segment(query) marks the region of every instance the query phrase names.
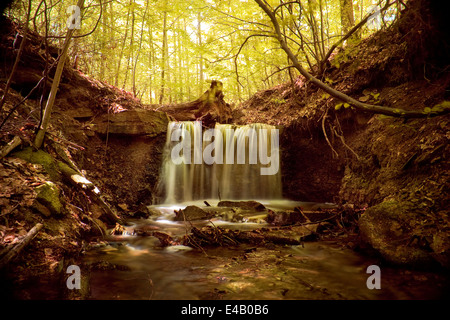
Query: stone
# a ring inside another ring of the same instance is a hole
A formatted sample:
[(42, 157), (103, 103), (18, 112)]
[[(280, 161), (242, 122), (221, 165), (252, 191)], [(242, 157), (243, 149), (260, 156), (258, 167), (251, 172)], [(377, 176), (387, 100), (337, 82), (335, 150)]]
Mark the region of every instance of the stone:
[(362, 241), (368, 244), (380, 254), (384, 260), (393, 264), (414, 267), (427, 267), (435, 263), (429, 251), (417, 246), (411, 245), (411, 241), (414, 236), (414, 229), (411, 225), (411, 221), (419, 220), (417, 216), (409, 207), (407, 203), (401, 203), (394, 201), (386, 201), (368, 208), (360, 218), (358, 222)]
[(50, 181), (46, 181), (45, 183), (35, 188), (37, 195), (36, 200), (41, 204), (48, 208), (52, 214), (58, 214), (58, 215), (62, 213), (62, 205), (60, 199), (60, 191), (58, 187), (54, 183)]
[(212, 215), (206, 211), (197, 206), (193, 205), (189, 206), (188, 206), (184, 209), (178, 211), (175, 218), (175, 221), (184, 221), (184, 220), (188, 221), (197, 220), (208, 219), (212, 217)]
[(270, 210), (266, 218), (266, 221), (271, 224), (276, 225), (290, 225), (298, 223), (304, 223), (308, 221), (307, 219), (301, 212), (297, 211), (274, 211)]
[(265, 211), (266, 209), (264, 205), (256, 201), (251, 200), (253, 201), (221, 201), (218, 203), (218, 207), (235, 207), (240, 208), (244, 210)]

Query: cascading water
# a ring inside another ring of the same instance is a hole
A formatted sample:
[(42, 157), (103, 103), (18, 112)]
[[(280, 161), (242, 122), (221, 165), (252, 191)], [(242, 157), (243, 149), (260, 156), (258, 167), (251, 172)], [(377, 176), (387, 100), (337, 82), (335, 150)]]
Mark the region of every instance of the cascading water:
[(278, 130), (273, 126), (262, 124), (253, 124), (240, 126), (224, 124), (216, 124), (215, 129), (203, 129), (201, 121), (169, 122), (161, 178), (162, 195), (163, 203), (178, 203), (196, 200), (219, 199), (223, 200), (262, 199), (282, 199), (282, 193)]

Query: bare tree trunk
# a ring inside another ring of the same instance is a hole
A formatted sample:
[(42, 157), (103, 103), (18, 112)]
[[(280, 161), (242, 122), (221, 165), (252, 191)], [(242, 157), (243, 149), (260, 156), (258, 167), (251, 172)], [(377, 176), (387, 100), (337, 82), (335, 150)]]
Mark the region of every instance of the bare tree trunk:
[[(130, 52), (131, 57), (128, 57), (127, 62), (127, 66), (125, 70), (125, 76), (122, 88), (125, 89), (126, 84), (128, 77), (128, 72), (130, 68), (130, 60), (133, 61), (134, 61), (134, 52), (133, 48), (134, 42), (134, 31), (135, 19), (135, 15), (134, 6), (132, 6), (132, 11), (131, 16), (132, 14), (131, 29), (130, 44), (130, 48), (131, 54)], [(131, 0), (131, 4), (133, 5), (134, 4), (134, 0)]]
[(128, 10), (126, 25), (125, 29), (125, 33), (120, 53), (118, 60), (118, 64), (116, 72), (115, 85), (118, 88), (120, 70), (121, 66), (121, 62), (123, 55), (124, 50), (127, 37), (128, 33), (128, 28), (130, 11), (132, 0), (130, 0), (130, 7)]
[(145, 21), (147, 13), (149, 1), (146, 2), (146, 7), (144, 12), (142, 24), (141, 29), (141, 34), (139, 42), (139, 46), (134, 63), (132, 75), (132, 83), (133, 93), (136, 97), (136, 70), (139, 57), (142, 46), (143, 37), (144, 33), (143, 31), (145, 26)]
[(344, 35), (348, 33), (350, 29), (354, 26), (354, 18), (353, 1), (351, 0), (340, 0), (341, 25), (342, 29), (342, 34)]
[[(41, 124), (38, 132), (34, 141), (35, 147), (39, 149), (42, 145), (47, 128), (49, 123), (52, 110), (58, 89), (67, 56), (68, 47), (69, 47), (72, 36), (75, 30), (75, 28), (68, 29), (68, 30), (60, 57), (57, 66), (49, 96), (44, 112)], [(80, 15), (83, 8), (84, 0), (78, 0), (77, 6), (80, 8)]]
[[(167, 35), (167, 11), (164, 12), (163, 21), (163, 33), (162, 54), (162, 60), (161, 64), (162, 68), (161, 75), (161, 90), (159, 100), (159, 104), (162, 104), (164, 99), (165, 91), (165, 73), (167, 65), (166, 61), (168, 57), (167, 50), (168, 52)], [(167, 6), (167, 1), (166, 4)]]
[(201, 26), (201, 13), (199, 12), (197, 17), (198, 23), (197, 29), (198, 41), (199, 49), (200, 53), (199, 60), (199, 85), (198, 83), (199, 94), (203, 93), (203, 84), (204, 80), (203, 63), (202, 41)]

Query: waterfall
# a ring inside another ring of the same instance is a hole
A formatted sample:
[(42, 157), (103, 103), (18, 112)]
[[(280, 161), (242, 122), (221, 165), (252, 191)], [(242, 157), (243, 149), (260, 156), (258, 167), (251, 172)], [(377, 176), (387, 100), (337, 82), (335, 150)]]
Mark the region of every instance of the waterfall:
[(203, 128), (201, 121), (186, 121), (184, 122), (170, 122), (168, 126), (161, 178), (161, 195), (164, 203), (177, 203), (196, 200), (219, 199), (223, 200), (258, 199), (282, 199), (282, 194), (278, 130), (273, 126), (262, 124), (252, 124), (239, 126), (226, 124), (217, 124), (211, 129)]

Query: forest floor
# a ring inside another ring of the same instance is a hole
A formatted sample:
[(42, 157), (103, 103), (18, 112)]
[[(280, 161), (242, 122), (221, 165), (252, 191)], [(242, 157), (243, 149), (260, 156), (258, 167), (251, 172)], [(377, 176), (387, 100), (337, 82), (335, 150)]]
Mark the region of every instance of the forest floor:
[[(81, 190), (67, 183), (58, 170), (52, 171), (59, 164), (55, 161), (74, 164), (102, 191), (104, 200), (119, 217), (132, 218), (145, 213), (138, 201), (149, 196), (137, 185), (156, 184), (159, 165), (157, 160), (146, 169), (152, 172), (148, 179), (138, 183), (126, 177), (133, 176), (132, 168), (124, 166), (131, 155), (124, 153), (129, 140), (101, 136), (92, 128), (96, 118), (110, 114), (111, 110), (132, 109), (144, 106), (126, 92), (85, 76), (79, 71), (66, 67), (44, 149), (54, 161), (47, 162), (46, 157), (29, 161), (12, 153), (0, 161), (0, 257), (24, 239), (29, 231), (39, 223), (44, 223), (44, 227), (30, 244), (8, 265), (1, 278), (2, 295), (6, 298), (30, 299), (39, 295), (39, 285), (53, 288), (45, 298), (81, 298), (62, 285), (53, 285), (64, 283), (66, 267), (84, 255), (94, 241), (103, 238), (116, 222), (110, 220), (101, 204), (92, 200), (86, 190)], [(317, 172), (310, 180), (316, 183), (309, 188), (345, 201), (358, 210), (390, 200), (412, 203), (416, 211), (420, 210), (425, 218), (409, 227), (415, 231), (407, 236), (420, 235), (415, 245), (446, 256), (439, 260), (448, 263), (448, 251), (449, 218), (448, 187), (449, 117), (409, 120), (363, 114), (349, 108), (335, 108), (338, 102), (298, 77), (294, 83), (284, 84), (259, 92), (233, 111), (235, 123), (260, 122), (283, 126), (285, 131), (292, 131), (285, 141), (319, 137), (318, 151), (310, 141), (305, 164), (310, 173)], [(449, 97), (450, 78), (446, 72), (430, 81), (425, 74), (412, 76), (402, 34), (390, 30), (381, 32), (353, 47), (349, 47), (334, 56), (323, 79), (337, 89), (360, 100), (412, 110), (431, 108)], [(29, 79), (39, 78), (44, 66), (42, 42), (37, 36), (32, 35), (24, 53), (20, 72), (29, 75), (12, 86), (6, 103), (0, 113), (0, 119), (4, 119), (11, 111), (11, 116), (0, 131), (0, 145), (7, 145), (15, 135), (21, 138), (23, 148), (30, 146), (38, 123), (39, 111), (39, 94), (18, 105), (30, 88)], [(60, 209), (45, 209), (51, 204), (38, 201), (39, 187), (50, 181), (57, 185)], [(14, 55), (13, 43), (16, 26), (9, 26), (1, 42), (1, 59), (11, 60)], [(345, 246), (356, 247), (355, 242), (360, 240), (357, 234), (345, 234), (335, 239)], [(305, 188), (294, 175), (287, 185), (291, 192), (298, 197)], [(322, 170), (324, 159), (328, 159), (333, 176)], [(161, 140), (152, 144), (154, 154), (160, 156)], [(423, 228), (416, 232), (419, 223), (425, 224)], [(2, 69), (2, 74), (7, 75), (9, 70)], [(110, 145), (117, 147), (115, 155)], [(324, 133), (328, 135), (330, 143), (326, 141)], [(329, 180), (329, 189), (323, 184)]]

